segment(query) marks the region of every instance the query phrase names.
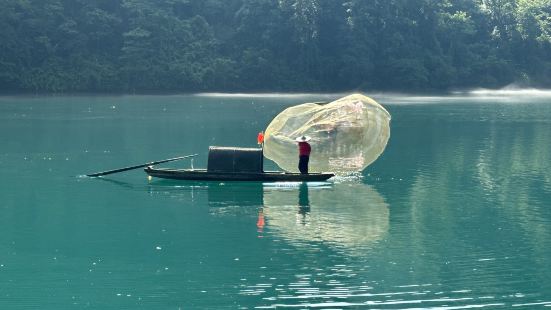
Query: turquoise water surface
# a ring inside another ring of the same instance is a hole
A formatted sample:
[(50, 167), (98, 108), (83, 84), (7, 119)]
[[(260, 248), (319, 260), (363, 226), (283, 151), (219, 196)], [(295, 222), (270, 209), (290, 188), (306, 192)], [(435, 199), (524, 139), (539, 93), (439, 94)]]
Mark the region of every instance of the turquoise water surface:
[[(316, 183), (207, 183), (148, 180), (141, 169), (94, 180), (82, 174), (195, 153), (194, 167), (205, 167), (209, 145), (253, 147), (257, 135), (283, 108), (303, 102), (332, 100), (340, 95), (256, 95), (0, 97), (0, 168), (2, 172), (0, 212), (0, 309), (264, 309), (281, 308), (430, 309), (501, 308), (528, 309), (551, 307), (551, 96), (545, 93), (481, 93), (440, 97), (372, 96), (392, 113), (391, 138), (384, 154), (360, 175)], [(189, 168), (190, 160), (163, 165)], [(268, 161), (267, 168), (278, 168)]]

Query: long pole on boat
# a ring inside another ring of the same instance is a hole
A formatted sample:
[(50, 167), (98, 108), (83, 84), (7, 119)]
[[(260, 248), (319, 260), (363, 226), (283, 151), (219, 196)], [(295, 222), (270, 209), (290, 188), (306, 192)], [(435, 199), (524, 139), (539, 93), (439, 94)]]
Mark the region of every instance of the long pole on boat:
[(183, 159), (196, 156), (199, 154), (191, 154), (193, 155), (188, 155), (180, 157), (178, 157), (162, 160), (150, 162), (143, 164), (128, 167), (120, 168), (112, 170), (105, 171), (89, 174), (86, 175), (89, 177), (96, 177), (117, 173), (132, 170), (149, 166), (164, 163)]

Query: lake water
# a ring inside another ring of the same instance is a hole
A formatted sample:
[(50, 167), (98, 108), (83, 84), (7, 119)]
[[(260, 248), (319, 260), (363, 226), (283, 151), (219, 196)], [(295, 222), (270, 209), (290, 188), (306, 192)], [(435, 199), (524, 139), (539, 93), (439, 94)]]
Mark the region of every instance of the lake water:
[[(331, 100), (337, 95), (263, 95), (0, 97), (0, 168), (2, 172), (0, 212), (0, 309), (244, 309), (297, 308), (426, 309), (501, 308), (529, 309), (551, 307), (551, 96), (544, 93), (481, 93), (443, 97), (372, 96), (392, 113), (391, 137), (385, 153), (360, 176), (336, 179), (326, 183), (290, 184), (172, 182), (148, 179), (141, 169), (94, 180), (82, 174), (195, 153), (194, 167), (205, 167), (208, 145), (255, 147), (257, 133), (282, 109), (301, 102)], [(164, 165), (189, 168), (189, 160)]]

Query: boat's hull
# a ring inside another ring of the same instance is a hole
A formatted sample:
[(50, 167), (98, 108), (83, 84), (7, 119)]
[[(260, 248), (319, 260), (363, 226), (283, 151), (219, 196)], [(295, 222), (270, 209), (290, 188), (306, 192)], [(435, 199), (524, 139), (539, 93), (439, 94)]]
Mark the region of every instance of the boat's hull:
[(217, 172), (210, 172), (205, 169), (167, 169), (148, 167), (143, 170), (150, 176), (159, 178), (179, 180), (215, 181), (248, 181), (271, 182), (299, 182), (324, 181), (334, 176), (334, 173), (319, 173), (303, 174), (295, 173), (275, 172), (251, 173), (239, 173)]

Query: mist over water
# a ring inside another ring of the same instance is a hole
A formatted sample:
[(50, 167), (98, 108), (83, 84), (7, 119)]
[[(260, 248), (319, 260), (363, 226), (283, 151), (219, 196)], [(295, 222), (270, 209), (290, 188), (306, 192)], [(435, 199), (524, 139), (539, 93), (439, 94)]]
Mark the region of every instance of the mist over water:
[(506, 87), (499, 89), (483, 89), (483, 88), (471, 90), (466, 92), (467, 94), (477, 96), (494, 95), (498, 96), (519, 97), (531, 96), (544, 97), (551, 97), (551, 90), (547, 89), (529, 88), (524, 88), (513, 84)]
[[(255, 147), (257, 134), (285, 107), (308, 101), (327, 101), (339, 95), (266, 95), (134, 96), (0, 97), (0, 166), (4, 175), (0, 193), (0, 309), (70, 309), (87, 307), (101, 309), (307, 308), (428, 309), (502, 308), (537, 309), (551, 306), (551, 207), (551, 108), (549, 92), (531, 95), (522, 91), (512, 94), (478, 91), (448, 96), (371, 95), (392, 114), (390, 144), (378, 160), (358, 175), (317, 183), (207, 183), (148, 180), (142, 170), (96, 179), (77, 177), (82, 174), (199, 152), (192, 165), (205, 168), (209, 145)], [(164, 166), (190, 167), (189, 161)], [(277, 169), (274, 163), (266, 162), (266, 169)]]
[[(482, 101), (498, 103), (503, 102), (517, 103), (538, 101), (540, 100), (551, 99), (551, 90), (534, 88), (523, 88), (515, 85), (511, 85), (500, 89), (486, 89), (482, 88), (467, 90), (463, 90), (453, 91), (447, 94), (437, 95), (424, 95), (401, 93), (367, 93), (368, 96), (380, 101), (386, 101), (386, 104), (424, 104), (450, 102), (475, 102)], [(193, 96), (208, 98), (237, 98), (245, 100), (250, 99), (294, 100), (297, 104), (311, 101), (316, 102), (329, 102), (350, 94), (351, 93), (200, 93)], [(358, 94), (363, 92), (356, 91)]]

